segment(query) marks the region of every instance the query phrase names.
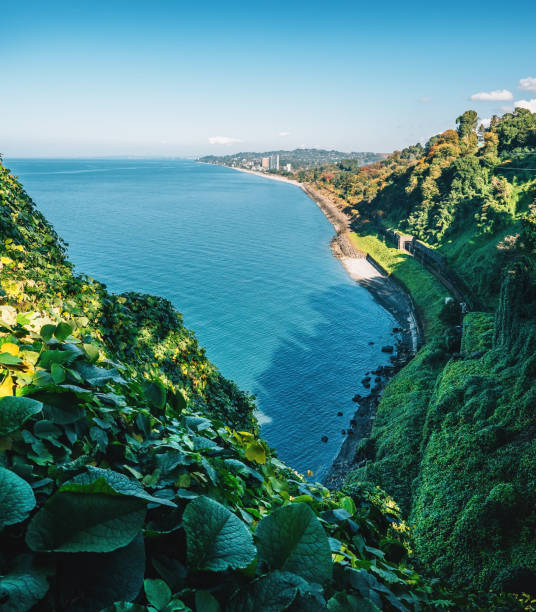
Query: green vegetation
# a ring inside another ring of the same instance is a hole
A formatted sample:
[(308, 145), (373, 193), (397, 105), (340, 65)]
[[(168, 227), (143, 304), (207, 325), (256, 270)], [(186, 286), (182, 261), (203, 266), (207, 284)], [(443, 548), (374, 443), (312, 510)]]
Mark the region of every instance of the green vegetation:
[(299, 148), (291, 151), (283, 150), (262, 152), (244, 152), (223, 156), (207, 156), (199, 158), (201, 162), (248, 168), (260, 167), (262, 158), (279, 155), (280, 159), (280, 169), (279, 174), (288, 174), (285, 170), (286, 164), (291, 164), (293, 171), (313, 168), (320, 165), (336, 163), (343, 163), (348, 167), (354, 168), (380, 160), (384, 158), (383, 154), (368, 152), (352, 152), (348, 153), (332, 150)]
[[(469, 111), (457, 119), (458, 128), (431, 138), (425, 147), (416, 146), (394, 154), (385, 161), (357, 171), (335, 166), (310, 177), (320, 188), (344, 199), (356, 225), (356, 246), (368, 252), (409, 288), (425, 317), (429, 340), (414, 360), (389, 383), (382, 397), (370, 437), (361, 443), (356, 459), (359, 465), (347, 478), (348, 486), (363, 483), (380, 486), (393, 495), (412, 527), (413, 540), (418, 561), (455, 588), (523, 592), (525, 609), (535, 609), (529, 598), (536, 596), (536, 439), (536, 348), (536, 240), (536, 114), (518, 109), (500, 118), (494, 117), (488, 130), (477, 131), (476, 113)], [(444, 256), (448, 266), (462, 278), (487, 311), (466, 314), (460, 336), (461, 311), (455, 303), (440, 305), (437, 298), (446, 291), (438, 289), (435, 300), (427, 285), (435, 279), (406, 254), (384, 245), (377, 232), (387, 221), (401, 231), (415, 235)]]
[[(282, 463), (257, 433), (253, 398), (222, 377), (167, 300), (140, 294), (111, 295), (101, 283), (74, 273), (59, 239), (15, 178), (0, 163), (0, 609), (7, 611), (146, 611), (413, 610), (461, 609), (498, 610), (534, 609), (536, 550), (536, 391), (535, 178), (536, 116), (520, 108), (481, 131), (479, 149), (474, 112), (459, 117), (458, 127), (365, 168), (344, 161), (305, 174), (321, 188), (346, 199), (356, 221), (356, 246), (366, 250), (411, 290), (426, 321), (428, 343), (385, 389), (370, 436), (357, 449), (358, 466), (341, 492), (309, 482)], [(489, 309), (463, 316), (457, 304), (444, 304), (445, 291), (413, 258), (386, 245), (376, 231), (387, 220), (438, 249)]]
[(418, 315), (423, 323), (424, 331), (426, 337), (438, 334), (442, 329), (442, 325), (439, 319), (439, 315), (445, 298), (448, 294), (445, 289), (437, 279), (423, 268), (414, 258), (407, 253), (387, 244), (384, 238), (371, 228), (361, 230), (360, 234), (352, 234), (351, 238), (356, 248), (367, 253), (410, 292), (414, 300)]
[(46, 611), (151, 611), (407, 610), (468, 607), (487, 610), (488, 598), (466, 599), (445, 593), (437, 581), (422, 577), (413, 569), (409, 531), (392, 499), (377, 487), (355, 484), (340, 493), (309, 482), (283, 464), (259, 436), (252, 416), (253, 400), (217, 372), (171, 305), (163, 299), (138, 294), (110, 295), (101, 283), (74, 274), (58, 238), (14, 177), (0, 165), (1, 230), (0, 281), (0, 608), (3, 612)]

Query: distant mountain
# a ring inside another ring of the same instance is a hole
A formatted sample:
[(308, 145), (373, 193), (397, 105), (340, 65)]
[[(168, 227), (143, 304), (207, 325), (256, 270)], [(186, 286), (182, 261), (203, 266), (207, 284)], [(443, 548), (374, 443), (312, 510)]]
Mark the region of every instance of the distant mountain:
[(281, 172), (285, 172), (287, 164), (291, 164), (292, 171), (311, 168), (315, 166), (337, 163), (343, 160), (351, 160), (360, 165), (365, 165), (387, 158), (385, 154), (370, 152), (344, 152), (333, 150), (299, 148), (291, 151), (283, 150), (260, 152), (240, 152), (232, 155), (218, 156), (210, 155), (199, 158), (200, 162), (253, 169), (262, 167), (262, 158), (267, 158), (279, 156), (279, 167)]

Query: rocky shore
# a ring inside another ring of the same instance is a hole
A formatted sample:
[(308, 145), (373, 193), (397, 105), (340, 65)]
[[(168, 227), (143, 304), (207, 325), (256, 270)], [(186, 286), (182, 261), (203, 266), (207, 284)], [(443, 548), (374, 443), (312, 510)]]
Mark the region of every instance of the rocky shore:
[[(351, 278), (366, 288), (381, 305), (392, 314), (398, 326), (392, 330), (400, 336), (394, 347), (384, 347), (386, 351), (392, 353), (390, 358), (391, 364), (387, 366), (380, 366), (368, 373), (361, 385), (369, 390), (367, 395), (356, 394), (353, 399), (357, 405), (356, 411), (349, 423), (342, 424), (345, 432), (345, 438), (330, 468), (322, 480), (324, 485), (332, 489), (341, 487), (348, 472), (356, 466), (355, 459), (357, 447), (361, 439), (368, 437), (370, 433), (382, 392), (390, 378), (404, 366), (415, 354), (422, 342), (422, 330), (411, 295), (374, 260), (367, 254), (355, 248), (351, 239), (349, 218), (330, 198), (311, 186), (285, 177), (238, 168), (233, 169), (270, 179), (289, 183), (299, 187), (317, 204), (332, 225), (336, 233), (330, 245), (333, 255), (340, 260)], [(341, 415), (334, 414), (334, 419)]]
[(357, 405), (356, 412), (348, 424), (344, 424), (346, 433), (344, 441), (330, 468), (322, 480), (324, 485), (332, 489), (341, 487), (348, 472), (356, 466), (355, 461), (356, 451), (360, 440), (369, 436), (382, 392), (390, 378), (404, 366), (415, 354), (422, 342), (422, 330), (411, 295), (405, 289), (386, 273), (380, 265), (367, 254), (355, 248), (350, 237), (350, 220), (333, 201), (309, 185), (301, 185), (302, 189), (316, 202), (333, 226), (336, 234), (331, 243), (332, 253), (344, 266), (350, 277), (366, 288), (381, 305), (393, 315), (398, 325), (393, 331), (400, 334), (395, 347), (384, 347), (387, 353), (392, 351), (390, 366), (380, 366), (368, 373), (362, 383), (365, 388), (370, 390), (368, 395), (357, 394), (353, 399)]

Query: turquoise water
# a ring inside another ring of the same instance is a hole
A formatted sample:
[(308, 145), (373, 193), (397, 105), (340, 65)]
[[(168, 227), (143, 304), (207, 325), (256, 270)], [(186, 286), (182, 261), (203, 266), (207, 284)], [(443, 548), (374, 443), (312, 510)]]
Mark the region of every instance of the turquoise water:
[[(356, 407), (350, 400), (355, 393), (364, 391), (360, 382), (366, 372), (389, 360), (379, 347), (393, 342), (394, 319), (368, 293), (349, 278), (340, 263), (332, 257), (329, 246), (334, 231), (319, 209), (298, 187), (223, 168), (188, 161), (124, 160), (12, 160), (5, 163), (23, 182), (28, 192), (69, 245), (69, 255), (78, 270), (102, 281), (114, 292), (137, 291), (165, 296), (175, 304), (223, 374), (257, 395), (263, 436), (277, 449), (280, 457), (301, 472), (311, 468), (319, 479), (343, 441), (341, 430), (347, 427)], [(323, 435), (328, 435), (328, 443), (320, 442)]]

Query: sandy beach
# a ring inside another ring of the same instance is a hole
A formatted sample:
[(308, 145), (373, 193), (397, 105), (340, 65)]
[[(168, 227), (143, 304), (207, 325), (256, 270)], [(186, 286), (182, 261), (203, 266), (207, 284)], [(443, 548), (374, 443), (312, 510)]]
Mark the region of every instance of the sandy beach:
[(231, 169), (250, 174), (273, 180), (284, 182), (295, 185), (295, 186), (302, 187), (302, 184), (298, 181), (281, 176), (268, 173), (241, 168), (229, 166), (224, 166)]

